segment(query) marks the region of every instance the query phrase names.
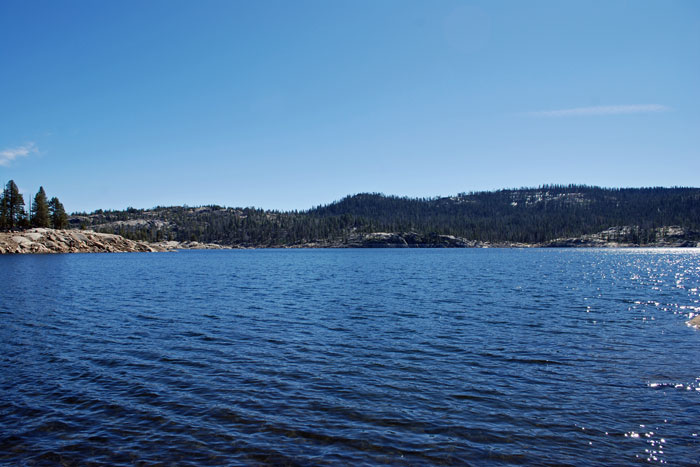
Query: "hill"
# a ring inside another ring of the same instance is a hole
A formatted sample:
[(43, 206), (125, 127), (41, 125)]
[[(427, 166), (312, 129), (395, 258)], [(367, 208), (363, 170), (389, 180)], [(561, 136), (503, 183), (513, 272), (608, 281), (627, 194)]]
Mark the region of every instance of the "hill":
[(122, 211), (99, 211), (72, 215), (69, 220), (73, 228), (89, 228), (101, 232), (119, 234), (134, 240), (157, 241), (195, 241), (247, 247), (319, 246), (462, 246), (507, 245), (559, 246), (579, 243), (590, 244), (694, 246), (700, 239), (700, 188), (633, 188), (615, 189), (575, 185), (547, 185), (537, 188), (506, 189), (497, 191), (462, 193), (451, 197), (412, 198), (366, 193), (348, 196), (336, 202), (304, 211), (281, 212), (252, 208), (230, 208), (213, 205), (197, 207), (158, 207), (146, 210), (130, 208)]

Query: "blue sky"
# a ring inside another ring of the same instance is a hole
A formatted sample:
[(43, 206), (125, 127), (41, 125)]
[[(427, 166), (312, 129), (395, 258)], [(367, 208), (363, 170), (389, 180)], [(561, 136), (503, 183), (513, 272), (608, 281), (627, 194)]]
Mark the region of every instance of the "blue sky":
[(465, 191), (559, 183), (581, 183), (608, 186), (697, 186), (700, 168), (700, 1), (413, 1), (409, 0), (227, 1), (4, 1), (0, 2), (0, 182), (12, 179), (30, 196), (43, 184), (49, 196), (58, 196), (69, 211), (188, 204), (213, 204), (301, 210), (355, 193), (368, 191), (411, 196), (447, 195)]

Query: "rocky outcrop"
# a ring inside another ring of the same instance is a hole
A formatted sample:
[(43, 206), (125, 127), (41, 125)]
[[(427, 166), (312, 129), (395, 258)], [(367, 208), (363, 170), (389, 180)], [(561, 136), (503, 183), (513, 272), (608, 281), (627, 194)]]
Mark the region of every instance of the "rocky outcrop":
[(634, 237), (635, 227), (614, 227), (598, 233), (569, 238), (561, 238), (539, 243), (501, 242), (490, 242), (467, 239), (450, 235), (424, 234), (413, 232), (381, 232), (365, 233), (353, 232), (342, 238), (325, 239), (290, 245), (255, 245), (235, 246), (235, 248), (420, 248), (546, 248), (550, 247), (587, 248), (648, 247), (700, 247), (697, 233), (686, 231), (679, 227), (665, 227), (656, 229), (654, 240), (643, 243), (634, 243), (626, 240)]
[(693, 328), (700, 329), (700, 315), (697, 315), (695, 316), (687, 322), (688, 326), (695, 327)]
[(25, 253), (67, 253), (108, 252), (144, 252), (167, 251), (167, 249), (157, 245), (153, 245), (143, 242), (132, 241), (118, 235), (98, 233), (92, 231), (64, 230), (58, 230), (43, 228), (37, 228), (20, 232), (0, 232), (0, 254)]
[(467, 239), (450, 235), (424, 234), (413, 232), (381, 232), (367, 233), (353, 232), (342, 238), (333, 238), (289, 245), (267, 245), (263, 244), (223, 245), (211, 243), (166, 241), (154, 243), (132, 241), (118, 235), (102, 233), (86, 230), (68, 230), (36, 229), (20, 232), (0, 233), (0, 253), (58, 253), (81, 252), (140, 252), (197, 249), (268, 248), (495, 248), (568, 247), (699, 247), (697, 232), (687, 232), (679, 227), (667, 227), (656, 229), (654, 241), (642, 244), (623, 241), (630, 238), (634, 231), (634, 227), (613, 227), (602, 232), (571, 238), (557, 239), (541, 243), (530, 244), (510, 242), (493, 243)]
[(638, 242), (644, 240), (642, 244), (630, 241), (635, 238), (635, 232), (639, 230), (630, 226), (614, 227), (598, 233), (569, 238), (561, 238), (539, 243), (497, 242), (488, 242), (468, 239), (451, 235), (423, 234), (412, 232), (386, 232), (360, 233), (354, 232), (343, 238), (324, 240), (290, 246), (296, 248), (457, 248), (510, 248), (557, 247), (594, 248), (637, 247), (700, 247), (697, 232), (689, 232), (677, 226), (673, 226), (658, 228), (653, 231), (654, 239), (637, 239)]
[(629, 226), (613, 227), (598, 233), (585, 235), (579, 237), (554, 239), (534, 246), (547, 247), (590, 247), (594, 248), (609, 247), (673, 247), (700, 247), (700, 242), (697, 241), (697, 233), (689, 232), (678, 226), (671, 226), (656, 228), (653, 232), (654, 239), (645, 239), (640, 245), (641, 238), (634, 241), (635, 235), (635, 227)]
[(345, 237), (292, 245), (288, 247), (295, 248), (475, 248), (493, 246), (487, 243), (475, 241), (449, 235), (423, 235), (413, 232), (388, 232), (358, 233), (354, 232)]
[(413, 232), (390, 233), (384, 232), (374, 232), (376, 233), (360, 234), (353, 238), (349, 238), (346, 247), (372, 248), (459, 248), (480, 247), (484, 246), (483, 242), (479, 242), (449, 235), (423, 235)]
[(207, 249), (228, 249), (241, 248), (232, 246), (222, 245), (211, 243), (202, 243), (195, 241), (184, 242), (172, 241), (166, 241), (164, 242), (150, 243), (151, 246), (161, 248), (168, 251), (174, 250)]

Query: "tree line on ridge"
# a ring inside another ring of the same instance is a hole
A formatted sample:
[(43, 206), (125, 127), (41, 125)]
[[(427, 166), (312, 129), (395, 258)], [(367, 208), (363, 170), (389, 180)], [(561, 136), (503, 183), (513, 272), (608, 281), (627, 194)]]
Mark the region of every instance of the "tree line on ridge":
[(544, 185), (540, 187), (465, 193), (450, 197), (432, 198), (411, 198), (369, 193), (348, 196), (336, 202), (304, 211), (290, 211), (284, 212), (254, 208), (230, 208), (212, 205), (193, 208), (185, 206), (157, 207), (151, 209), (99, 210), (92, 213), (75, 213), (70, 220), (72, 224), (107, 233), (116, 233), (135, 240), (156, 241), (166, 240), (211, 242), (227, 245), (262, 246), (280, 246), (322, 241), (344, 243), (354, 235), (378, 232), (414, 232), (424, 237), (426, 242), (440, 243), (439, 235), (450, 235), (478, 241), (534, 243), (601, 232), (612, 227), (631, 226), (610, 234), (609, 241), (652, 244), (665, 227), (680, 226), (692, 235), (700, 236), (700, 188), (633, 188), (615, 189), (576, 185)]
[(155, 241), (169, 240), (210, 242), (225, 245), (258, 246), (284, 246), (327, 241), (343, 245), (357, 236), (376, 232), (412, 232), (421, 236), (424, 243), (440, 243), (440, 234), (487, 242), (537, 243), (601, 232), (614, 227), (628, 226), (606, 234), (609, 241), (649, 245), (672, 226), (681, 227), (690, 238), (700, 239), (700, 188), (604, 188), (582, 185), (545, 185), (538, 187), (464, 193), (448, 197), (414, 198), (365, 193), (348, 196), (338, 201), (303, 211), (279, 211), (254, 208), (233, 208), (214, 205), (195, 207), (182, 206), (156, 207), (151, 209), (99, 210), (89, 213), (76, 213), (68, 217), (62, 204), (55, 196), (49, 199), (42, 186), (30, 202), (28, 210), (15, 182), (10, 179), (0, 194), (0, 230), (19, 230), (34, 227), (71, 228), (88, 228), (101, 232), (118, 234), (134, 240)]

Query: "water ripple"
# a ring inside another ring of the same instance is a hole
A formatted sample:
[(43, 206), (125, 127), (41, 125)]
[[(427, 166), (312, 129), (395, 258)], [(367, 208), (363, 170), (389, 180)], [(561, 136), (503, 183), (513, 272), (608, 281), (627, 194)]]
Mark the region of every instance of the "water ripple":
[(0, 464), (97, 464), (260, 465), (358, 464), (369, 465), (554, 465), (663, 463), (697, 465), (699, 457), (700, 333), (683, 323), (700, 311), (700, 254), (696, 250), (621, 250), (197, 251), (172, 254), (76, 255), (0, 257), (0, 391)]

